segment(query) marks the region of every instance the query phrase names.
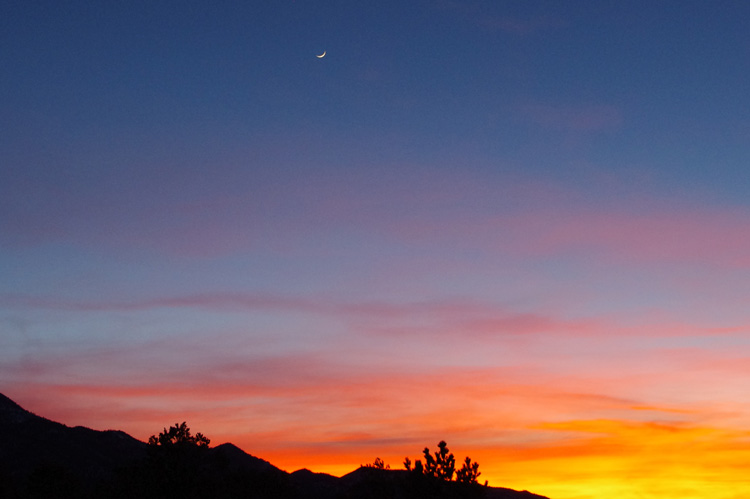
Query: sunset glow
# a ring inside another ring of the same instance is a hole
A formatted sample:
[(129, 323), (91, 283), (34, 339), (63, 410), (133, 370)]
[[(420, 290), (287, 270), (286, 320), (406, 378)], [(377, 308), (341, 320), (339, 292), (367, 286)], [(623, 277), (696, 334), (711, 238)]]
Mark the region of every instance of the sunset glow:
[(0, 283), (0, 391), (37, 415), (67, 424), (125, 431), (142, 440), (181, 420), (210, 438), (212, 445), (228, 442), (289, 472), (302, 468), (341, 476), (380, 457), (394, 469), (445, 439), (458, 461), (468, 456), (480, 463), (480, 481), (560, 499), (736, 499), (750, 497), (750, 92), (749, 3), (601, 2), (495, 2), (471, 0), (305, 5), (284, 1), (241, 7), (231, 3), (185, 7), (38, 3), (3, 6), (0, 63), (9, 70), (0, 85)]

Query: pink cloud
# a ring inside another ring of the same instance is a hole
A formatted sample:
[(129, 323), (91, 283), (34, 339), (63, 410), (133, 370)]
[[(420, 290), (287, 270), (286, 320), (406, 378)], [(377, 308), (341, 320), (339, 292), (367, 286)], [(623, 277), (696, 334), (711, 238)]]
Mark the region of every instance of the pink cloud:
[(642, 213), (609, 207), (598, 208), (563, 204), (551, 207), (540, 197), (537, 207), (528, 210), (505, 212), (497, 215), (485, 214), (440, 221), (426, 220), (415, 226), (408, 221), (401, 221), (390, 228), (401, 237), (426, 246), (433, 244), (451, 244), (456, 247), (513, 255), (528, 260), (559, 255), (567, 259), (599, 257), (604, 261), (678, 263), (687, 263), (745, 268), (750, 261), (750, 214), (741, 209), (728, 209), (705, 207), (699, 210), (686, 208), (682, 210), (658, 210)]
[(0, 218), (0, 226), (6, 226), (7, 240), (23, 246), (55, 241), (109, 250), (147, 249), (188, 258), (203, 258), (243, 251), (272, 251), (276, 254), (308, 254), (316, 249), (308, 243), (344, 232), (381, 238), (392, 234), (392, 228), (402, 224), (419, 233), (420, 227), (432, 227), (435, 221), (459, 221), (514, 206), (536, 191), (548, 200), (566, 195), (564, 188), (522, 179), (488, 179), (476, 172), (444, 169), (436, 173), (434, 168), (416, 164), (400, 164), (391, 166), (378, 166), (378, 176), (365, 169), (346, 171), (306, 171), (293, 175), (281, 173), (264, 178), (262, 187), (245, 179), (246, 188), (198, 183), (184, 186), (184, 190), (171, 188), (162, 193), (154, 186), (132, 185), (128, 191), (76, 193), (63, 191), (52, 197), (38, 192), (33, 202), (19, 206), (11, 216)]
[[(463, 338), (490, 338), (494, 336), (504, 336), (554, 334), (570, 337), (611, 336), (627, 337), (734, 336), (750, 331), (750, 323), (736, 318), (719, 323), (714, 321), (690, 322), (673, 317), (656, 309), (642, 312), (638, 318), (609, 315), (572, 315), (562, 307), (546, 308), (543, 304), (531, 309), (516, 309), (505, 304), (466, 298), (445, 298), (399, 303), (381, 300), (361, 301), (348, 301), (340, 298), (320, 296), (313, 298), (257, 293), (206, 293), (191, 295), (157, 297), (139, 301), (74, 301), (52, 296), (35, 296), (0, 293), (0, 306), (11, 308), (46, 309), (79, 312), (136, 312), (154, 309), (202, 309), (213, 311), (255, 312), (322, 316), (341, 324), (350, 333), (430, 336), (434, 338), (444, 338), (459, 332)], [(183, 341), (180, 345), (187, 345), (190, 341)]]
[(573, 320), (557, 318), (537, 314), (525, 313), (523, 314), (495, 315), (495, 317), (477, 318), (458, 321), (458, 329), (472, 333), (485, 335), (500, 334), (528, 334), (551, 333), (566, 333), (578, 336), (584, 336), (601, 333), (608, 330), (607, 324), (601, 321), (588, 319), (584, 320)]
[(547, 252), (576, 250), (580, 254), (601, 252), (617, 260), (680, 262), (711, 263), (742, 267), (747, 265), (747, 256), (750, 252), (750, 215), (741, 212), (709, 210), (698, 212), (660, 213), (641, 214), (580, 212), (576, 213), (541, 213), (520, 215), (509, 222), (508, 228), (526, 242), (525, 249)]
[[(219, 185), (204, 191), (194, 184), (181, 195), (180, 190), (168, 191), (164, 197), (146, 196), (137, 204), (123, 192), (92, 193), (95, 199), (76, 199), (73, 193), (62, 193), (61, 208), (41, 193), (5, 221), (14, 227), (8, 231), (8, 240), (14, 240), (14, 234), (40, 241), (61, 241), (112, 250), (142, 248), (190, 258), (224, 255), (242, 251), (325, 259), (338, 250), (336, 242), (344, 240), (357, 249), (408, 243), (426, 259), (450, 248), (481, 251), (483, 258), (508, 255), (527, 260), (559, 254), (569, 259), (601, 255), (616, 260), (671, 262), (680, 260), (745, 268), (750, 262), (750, 214), (742, 210), (691, 204), (693, 200), (671, 200), (667, 204), (619, 190), (615, 201), (590, 200), (577, 188), (545, 180), (492, 174), (469, 169), (433, 168), (407, 164), (380, 168), (376, 177), (371, 171), (319, 172), (267, 178), (263, 188), (232, 189), (218, 193)], [(622, 119), (618, 110), (607, 106), (560, 108), (534, 104), (521, 107), (527, 118), (549, 126), (586, 131), (618, 126)], [(387, 262), (391, 266), (420, 264), (407, 256)], [(354, 253), (341, 251), (342, 259)], [(628, 183), (623, 177), (617, 186)]]
[[(750, 214), (742, 210), (670, 202), (670, 209), (634, 196), (618, 195), (621, 204), (588, 202), (573, 188), (538, 180), (492, 177), (474, 172), (445, 170), (436, 172), (406, 164), (402, 169), (384, 169), (376, 179), (361, 172), (341, 175), (333, 183), (326, 175), (279, 179), (265, 192), (230, 193), (219, 197), (207, 192), (195, 200), (166, 199), (158, 206), (150, 206), (147, 199), (123, 216), (117, 203), (86, 213), (85, 222), (43, 204), (38, 213), (20, 213), (19, 218), (40, 216), (40, 225), (31, 220), (18, 225), (44, 231), (41, 218), (51, 223), (48, 237), (95, 245), (108, 244), (120, 248), (145, 247), (189, 257), (225, 254), (248, 249), (315, 258), (320, 244), (335, 236), (361, 245), (410, 243), (423, 251), (425, 259), (444, 248), (477, 249), (487, 255), (502, 250), (525, 260), (561, 254), (568, 258), (600, 256), (616, 260), (672, 262), (686, 261), (745, 268), (750, 262)], [(602, 106), (576, 111), (527, 106), (528, 114), (552, 125), (587, 130), (616, 125), (620, 117), (616, 110)], [(634, 203), (653, 206), (648, 210), (633, 209)], [(404, 262), (390, 261), (391, 266)]]
[[(220, 441), (229, 440), (242, 445), (249, 451), (307, 448), (312, 453), (326, 454), (333, 447), (361, 453), (374, 445), (404, 449), (407, 444), (421, 440), (422, 445), (437, 437), (480, 445), (503, 446), (517, 437), (512, 446), (517, 450), (546, 440), (548, 445), (558, 437), (537, 430), (548, 421), (564, 421), (578, 417), (634, 417), (636, 421), (644, 416), (643, 404), (636, 400), (595, 393), (570, 392), (555, 385), (554, 378), (530, 379), (522, 373), (507, 369), (445, 369), (440, 372), (415, 374), (364, 372), (336, 375), (309, 380), (299, 376), (291, 385), (269, 388), (237, 379), (234, 383), (207, 381), (177, 383), (173, 382), (85, 384), (30, 384), (15, 386), (19, 402), (35, 412), (72, 424), (82, 424), (98, 428), (123, 428), (144, 439), (168, 424), (187, 419), (193, 427)], [(661, 410), (660, 420), (676, 423), (692, 416), (691, 412), (649, 408), (649, 415)]]

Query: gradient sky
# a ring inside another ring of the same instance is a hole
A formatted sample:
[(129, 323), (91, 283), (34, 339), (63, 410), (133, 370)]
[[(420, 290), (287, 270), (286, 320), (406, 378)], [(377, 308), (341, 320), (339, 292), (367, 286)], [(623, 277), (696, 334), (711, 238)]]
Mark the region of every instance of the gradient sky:
[(471, 455), (491, 485), (526, 489), (558, 499), (635, 498), (731, 499), (750, 496), (750, 71), (750, 1), (444, 1), (314, 2), (3, 1), (0, 15), (0, 390), (29, 410), (70, 425), (123, 429), (141, 440), (183, 419), (217, 444), (227, 440), (289, 471), (303, 467), (341, 475), (378, 456), (394, 467), (444, 438), (460, 460)]

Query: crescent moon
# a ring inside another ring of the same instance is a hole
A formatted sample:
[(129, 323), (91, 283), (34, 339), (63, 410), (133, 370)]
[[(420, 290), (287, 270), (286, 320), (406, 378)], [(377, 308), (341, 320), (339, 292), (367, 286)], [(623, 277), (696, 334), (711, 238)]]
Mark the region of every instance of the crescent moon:
[(322, 58), (326, 55), (326, 51), (325, 51), (320, 55), (316, 55), (317, 58)]

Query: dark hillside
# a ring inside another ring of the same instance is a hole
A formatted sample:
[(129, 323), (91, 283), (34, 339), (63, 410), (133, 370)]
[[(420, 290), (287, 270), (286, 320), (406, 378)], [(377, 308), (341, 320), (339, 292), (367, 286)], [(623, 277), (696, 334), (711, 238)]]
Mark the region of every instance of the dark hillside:
[(23, 409), (10, 399), (0, 393), (0, 466), (2, 466), (4, 478), (13, 482), (24, 482), (34, 473), (38, 481), (42, 479), (41, 475), (71, 473), (71, 478), (83, 481), (98, 481), (110, 478), (115, 469), (145, 458), (146, 444), (120, 431), (97, 431), (82, 427), (71, 428), (35, 415)]
[(290, 474), (228, 443), (211, 448), (198, 446), (167, 448), (148, 445), (120, 431), (97, 431), (82, 427), (71, 427), (31, 414), (0, 393), (0, 498), (130, 498), (229, 499), (238, 498), (263, 499), (449, 499), (546, 499), (527, 492), (442, 481), (403, 470), (386, 470), (362, 467), (340, 478), (303, 469)]

